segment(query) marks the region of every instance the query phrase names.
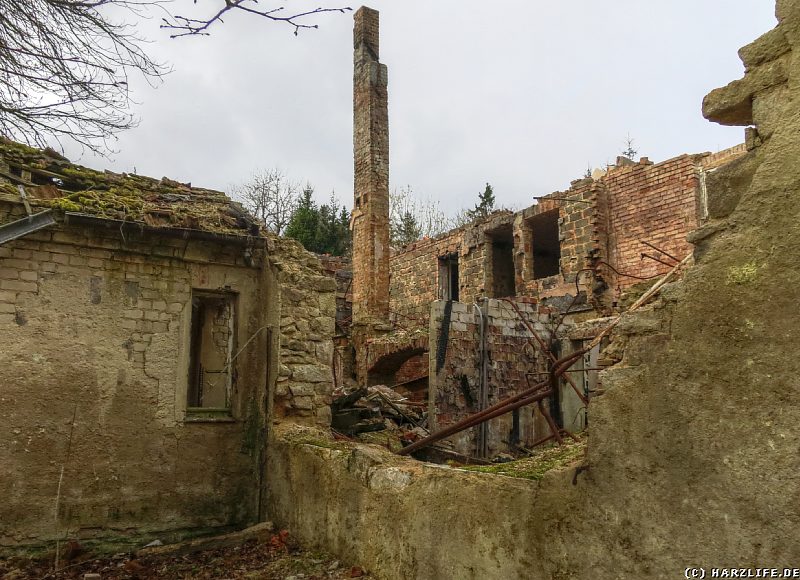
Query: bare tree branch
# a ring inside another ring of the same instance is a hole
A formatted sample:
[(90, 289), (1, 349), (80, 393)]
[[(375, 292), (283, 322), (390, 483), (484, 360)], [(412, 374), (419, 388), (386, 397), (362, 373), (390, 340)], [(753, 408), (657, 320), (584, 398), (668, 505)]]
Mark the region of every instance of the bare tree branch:
[(258, 171), (245, 183), (231, 187), (228, 192), (233, 198), (240, 199), (247, 209), (251, 211), (269, 230), (279, 235), (283, 234), (297, 205), (300, 188), (298, 183), (290, 181), (283, 172), (276, 169)]
[[(137, 120), (129, 109), (132, 102), (128, 82), (130, 73), (142, 74), (149, 83), (156, 84), (168, 71), (168, 67), (152, 59), (143, 48), (145, 40), (134, 32), (132, 24), (110, 18), (109, 11), (139, 20), (147, 10), (157, 7), (165, 11), (164, 0), (0, 0), (0, 135), (44, 148), (52, 138), (61, 144), (64, 139), (73, 140), (92, 151), (103, 154), (109, 150), (109, 141), (121, 131), (136, 126)], [(176, 32), (171, 36), (203, 35), (229, 11), (238, 10), (294, 27), (295, 35), (301, 28), (318, 28), (307, 20), (313, 15), (330, 12), (347, 12), (350, 8), (318, 8), (293, 14), (285, 13), (283, 6), (265, 10), (258, 7), (258, 0), (214, 0), (222, 5), (210, 19), (198, 19), (168, 14), (162, 27)]]
[(344, 13), (353, 9), (349, 7), (329, 8), (321, 7), (293, 14), (286, 14), (284, 6), (265, 10), (261, 10), (251, 7), (258, 4), (258, 0), (224, 0), (226, 4), (208, 19), (198, 19), (177, 15), (163, 18), (161, 28), (177, 31), (170, 38), (195, 35), (208, 35), (208, 29), (217, 22), (223, 23), (222, 16), (233, 10), (238, 10), (274, 21), (288, 24), (294, 27), (294, 34), (297, 35), (300, 29), (317, 29), (319, 25), (303, 22), (307, 17), (328, 12), (335, 12)]
[(128, 24), (110, 20), (104, 12), (107, 6), (119, 6), (138, 14), (136, 10), (155, 1), (97, 0), (88, 3), (78, 0), (0, 0), (0, 133), (32, 145), (44, 147), (48, 137), (54, 137), (60, 143), (63, 138), (70, 138), (92, 150), (100, 152), (107, 148), (107, 141), (120, 131), (136, 124), (129, 110), (128, 72), (134, 70), (143, 74), (151, 83), (167, 72), (166, 67), (150, 58), (141, 47), (143, 39), (136, 35)]

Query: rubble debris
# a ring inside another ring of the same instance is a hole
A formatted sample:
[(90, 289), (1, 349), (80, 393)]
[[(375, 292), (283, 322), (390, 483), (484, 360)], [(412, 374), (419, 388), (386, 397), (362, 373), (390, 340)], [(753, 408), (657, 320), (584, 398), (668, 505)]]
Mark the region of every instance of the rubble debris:
[(429, 435), (426, 425), (425, 405), (408, 399), (388, 386), (381, 384), (357, 389), (334, 398), (331, 407), (333, 429), (347, 436), (354, 436), (359, 434), (387, 430), (391, 432), (390, 438), (395, 441), (368, 441), (384, 445), (393, 450), (399, 449), (403, 443), (407, 444)]
[(125, 579), (152, 580), (166, 578), (201, 579), (224, 578), (232, 579), (255, 578), (266, 580), (283, 580), (290, 578), (309, 580), (338, 579), (359, 577), (367, 579), (373, 577), (361, 567), (350, 563), (345, 564), (327, 553), (303, 549), (285, 529), (275, 533), (258, 535), (228, 546), (208, 548), (190, 553), (173, 552), (121, 553), (107, 556), (85, 555), (75, 562), (56, 571), (52, 570), (53, 558), (36, 559), (22, 558), (0, 559), (0, 578), (8, 579), (45, 578), (49, 580), (86, 579), (120, 580)]

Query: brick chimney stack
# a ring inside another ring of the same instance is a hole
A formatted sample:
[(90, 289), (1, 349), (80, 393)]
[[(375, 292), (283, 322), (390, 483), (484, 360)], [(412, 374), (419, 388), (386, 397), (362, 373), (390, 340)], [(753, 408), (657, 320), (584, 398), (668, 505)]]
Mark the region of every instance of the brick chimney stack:
[(363, 328), (389, 323), (389, 149), (388, 126), (388, 68), (379, 62), (379, 12), (363, 6), (354, 15), (354, 167), (355, 171), (354, 204), (352, 215), (353, 245), (353, 323)]

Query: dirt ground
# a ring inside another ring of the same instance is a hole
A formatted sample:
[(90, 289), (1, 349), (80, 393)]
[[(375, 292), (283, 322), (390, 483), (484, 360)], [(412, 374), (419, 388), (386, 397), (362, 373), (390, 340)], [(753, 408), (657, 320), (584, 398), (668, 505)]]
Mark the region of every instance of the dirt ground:
[(133, 553), (124, 553), (98, 558), (82, 553), (79, 545), (68, 546), (63, 554), (67, 559), (56, 573), (53, 568), (54, 558), (35, 560), (24, 558), (0, 559), (0, 580), (40, 579), (44, 580), (83, 579), (86, 573), (98, 573), (103, 580), (197, 579), (321, 580), (351, 578), (376, 579), (359, 567), (346, 564), (328, 554), (302, 549), (286, 532), (275, 534), (267, 541), (249, 540), (238, 546), (203, 551), (182, 555), (137, 555)]

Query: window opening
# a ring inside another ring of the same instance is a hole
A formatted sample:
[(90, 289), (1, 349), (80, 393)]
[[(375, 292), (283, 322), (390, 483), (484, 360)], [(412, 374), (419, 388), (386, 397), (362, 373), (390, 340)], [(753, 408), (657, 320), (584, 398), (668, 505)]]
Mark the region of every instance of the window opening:
[(492, 232), (489, 236), (491, 264), (491, 280), (490, 297), (497, 298), (513, 297), (516, 293), (515, 278), (513, 233), (510, 227), (503, 230)]
[(452, 253), (439, 258), (439, 269), (440, 295), (442, 300), (451, 301), (459, 301), (459, 284), (458, 253)]
[(533, 217), (529, 222), (532, 232), (532, 254), (534, 279), (540, 279), (559, 274), (561, 252), (559, 234), (559, 210), (552, 210)]
[(197, 409), (230, 409), (231, 374), (230, 363), (234, 345), (234, 296), (229, 294), (214, 294), (202, 292), (195, 292), (192, 297), (190, 360), (187, 403), (188, 410)]

